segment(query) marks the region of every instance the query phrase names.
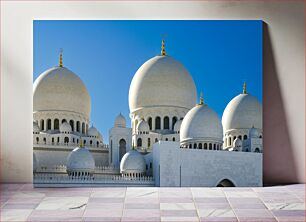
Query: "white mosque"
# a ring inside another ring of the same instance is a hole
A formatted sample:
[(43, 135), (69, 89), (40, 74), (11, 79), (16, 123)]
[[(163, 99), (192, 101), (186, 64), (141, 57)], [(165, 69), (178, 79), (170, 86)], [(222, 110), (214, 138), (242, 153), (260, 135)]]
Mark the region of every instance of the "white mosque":
[(262, 107), (258, 100), (247, 92), (245, 83), (242, 92), (232, 99), (225, 108), (221, 121), (215, 111), (204, 102), (202, 95), (197, 105), (197, 98), (196, 87), (191, 75), (183, 65), (165, 53), (165, 45), (163, 39), (161, 54), (148, 60), (138, 69), (131, 82), (129, 93), (129, 101), (131, 128), (127, 127), (125, 118), (121, 113), (115, 118), (114, 125), (109, 131), (109, 144), (104, 144), (102, 135), (93, 125), (90, 120), (91, 104), (91, 98), (82, 80), (74, 73), (64, 66), (61, 52), (59, 65), (43, 72), (34, 82), (33, 99), (33, 153), (34, 185), (38, 187), (102, 186), (258, 186), (262, 186)]

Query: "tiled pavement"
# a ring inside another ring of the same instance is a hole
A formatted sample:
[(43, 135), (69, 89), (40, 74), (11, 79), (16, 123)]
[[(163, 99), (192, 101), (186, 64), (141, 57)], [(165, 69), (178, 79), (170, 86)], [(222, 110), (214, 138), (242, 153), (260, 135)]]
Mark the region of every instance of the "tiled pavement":
[(256, 188), (158, 188), (154, 187), (138, 188), (39, 188), (33, 189), (31, 184), (1, 184), (1, 221), (113, 221), (208, 221), (243, 221), (247, 222), (254, 221), (275, 221), (286, 222), (305, 221), (305, 184), (272, 187)]

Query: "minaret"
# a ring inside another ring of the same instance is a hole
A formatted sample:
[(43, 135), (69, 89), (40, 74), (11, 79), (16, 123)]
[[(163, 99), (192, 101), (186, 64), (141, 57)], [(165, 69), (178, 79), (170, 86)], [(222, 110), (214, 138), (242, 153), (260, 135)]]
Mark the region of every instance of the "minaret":
[(165, 36), (163, 36), (161, 48), (161, 54), (162, 56), (166, 56), (167, 55), (165, 49)]
[(63, 51), (64, 50), (60, 49), (60, 56), (59, 67), (63, 67), (63, 58), (62, 57)]
[(243, 87), (243, 94), (247, 94), (246, 87), (246, 82), (244, 82)]

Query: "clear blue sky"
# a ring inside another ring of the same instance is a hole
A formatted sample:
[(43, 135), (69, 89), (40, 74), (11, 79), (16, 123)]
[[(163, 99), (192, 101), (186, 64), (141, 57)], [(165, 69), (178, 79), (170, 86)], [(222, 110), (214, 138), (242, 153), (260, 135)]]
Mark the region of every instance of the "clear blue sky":
[(59, 49), (63, 47), (63, 62), (65, 66), (78, 75), (84, 82), (91, 96), (92, 105), (91, 120), (104, 136), (104, 141), (108, 141), (108, 131), (113, 125), (114, 119), (121, 111), (125, 116), (130, 126), (128, 99), (129, 86), (133, 76), (139, 67), (147, 60), (156, 55), (160, 54), (160, 50), (162, 35), (166, 34), (166, 50), (168, 54), (184, 64), (192, 76), (196, 84), (198, 95), (203, 91), (206, 103), (216, 111), (221, 119), (224, 109), (229, 101), (242, 91), (243, 82), (247, 81), (247, 91), (262, 101), (262, 21), (144, 21), (57, 21), (34, 21), (34, 71), (33, 82), (43, 71), (59, 64)]

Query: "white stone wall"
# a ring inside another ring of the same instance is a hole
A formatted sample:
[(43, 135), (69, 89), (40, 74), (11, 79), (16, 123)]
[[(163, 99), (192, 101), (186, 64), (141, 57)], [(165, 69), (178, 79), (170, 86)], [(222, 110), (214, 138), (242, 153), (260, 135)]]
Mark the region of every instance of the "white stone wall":
[(180, 186), (180, 151), (180, 147), (178, 142), (166, 142), (162, 141), (153, 145), (153, 156), (154, 160), (153, 165), (154, 163), (153, 170), (153, 175), (156, 181), (156, 186)]
[(153, 174), (156, 180), (156, 186), (203, 186), (212, 187), (217, 186), (220, 181), (227, 179), (233, 182), (235, 186), (262, 186), (262, 153), (240, 152), (219, 151), (209, 150), (187, 149), (180, 149), (178, 143), (168, 142), (161, 142), (154, 145), (153, 150), (154, 161)]
[(109, 152), (101, 152), (91, 151), (90, 149), (91, 154), (92, 154), (95, 161), (95, 166), (108, 166), (109, 164)]
[(68, 154), (74, 149), (68, 148), (66, 149), (64, 149), (56, 151), (44, 149), (34, 149), (34, 152), (38, 161), (38, 169), (41, 167), (46, 167), (51, 168), (58, 165), (66, 165)]
[(153, 148), (152, 156), (153, 160), (153, 176), (155, 180), (155, 186), (160, 186), (160, 142), (159, 142), (155, 144), (154, 143)]
[[(67, 158), (70, 153), (75, 147), (57, 147), (53, 146), (55, 147), (36, 147), (34, 148), (34, 152), (38, 161), (38, 168), (45, 167), (51, 168), (55, 166), (62, 165), (66, 165)], [(89, 149), (89, 150), (93, 156), (95, 163), (96, 166), (107, 166), (109, 161), (108, 158), (108, 151), (107, 149), (97, 148), (92, 148), (94, 149)]]
[(144, 156), (146, 164), (146, 176), (152, 176), (153, 174), (153, 156), (152, 152), (145, 154)]

